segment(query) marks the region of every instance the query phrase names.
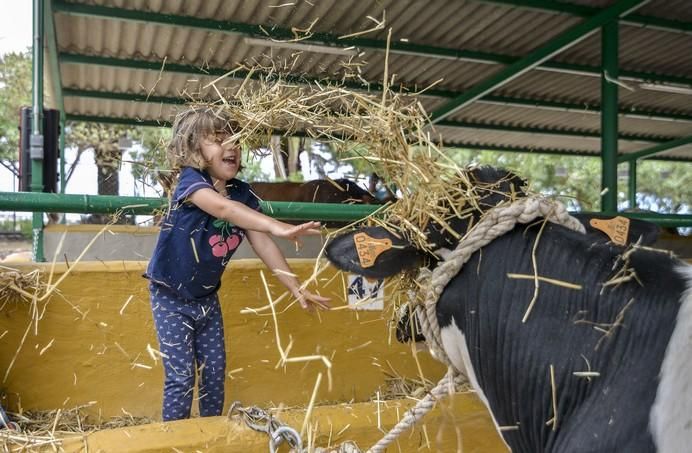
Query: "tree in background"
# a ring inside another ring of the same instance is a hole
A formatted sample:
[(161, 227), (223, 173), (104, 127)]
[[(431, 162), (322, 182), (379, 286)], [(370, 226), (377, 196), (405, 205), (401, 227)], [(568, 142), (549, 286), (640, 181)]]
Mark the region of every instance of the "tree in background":
[(664, 213), (690, 213), (692, 209), (692, 163), (686, 162), (681, 163), (651, 160), (644, 160), (637, 163), (637, 202), (639, 208)]
[[(449, 150), (451, 158), (461, 165), (473, 163), (500, 166), (514, 171), (529, 181), (531, 189), (538, 192), (562, 197), (570, 210), (589, 211), (600, 211), (601, 161), (596, 157), (571, 156), (565, 155), (527, 154), (461, 150)], [(692, 164), (650, 160), (643, 160), (638, 163), (637, 180), (637, 208), (662, 213), (690, 213), (692, 197)], [(630, 208), (627, 201), (627, 178), (623, 173), (618, 182), (618, 205), (620, 209)], [(621, 172), (627, 168), (627, 164), (621, 164), (619, 168)]]
[(66, 127), (65, 141), (66, 146), (76, 148), (77, 156), (66, 173), (66, 183), (71, 176), (83, 153), (91, 148), (94, 153), (94, 158), (98, 173), (97, 181), (98, 195), (119, 195), (119, 180), (118, 175), (121, 164), (122, 150), (119, 143), (121, 139), (127, 139), (135, 133), (135, 129), (129, 126), (111, 125), (96, 123), (70, 122)]
[[(98, 172), (98, 193), (104, 195), (118, 195), (118, 174), (122, 160), (121, 138), (130, 138), (142, 145), (134, 154), (133, 173), (136, 180), (153, 187), (165, 180), (168, 170), (165, 158), (165, 144), (170, 140), (170, 128), (136, 127), (73, 122), (66, 126), (66, 146), (76, 148), (77, 156), (66, 172), (66, 182), (70, 179), (84, 151), (93, 149)], [(450, 156), (461, 165), (472, 163), (494, 165), (514, 170), (529, 180), (532, 190), (561, 197), (571, 210), (599, 211), (600, 207), (600, 158), (508, 153), (449, 149)], [(19, 107), (31, 105), (31, 51), (0, 55), (0, 163), (18, 177)], [(638, 163), (637, 182), (637, 207), (661, 213), (689, 213), (692, 196), (692, 175), (690, 164), (650, 160), (645, 160)], [(364, 178), (378, 170), (373, 164), (357, 158), (365, 153), (359, 144), (338, 152), (327, 144), (317, 143), (310, 139), (291, 138), (282, 140), (281, 164), (285, 167), (288, 180), (303, 180), (298, 163), (299, 152), (306, 151), (311, 166), (322, 178), (338, 168), (351, 167), (353, 172), (347, 176), (353, 179)], [(247, 181), (268, 180), (253, 152), (245, 150), (244, 155), (244, 170), (242, 176)], [(619, 179), (618, 202), (621, 209), (627, 208), (627, 179)]]
[(31, 105), (31, 79), (32, 75), (31, 58), (31, 50), (23, 52), (0, 55), (0, 164), (7, 168), (17, 177), (19, 176), (18, 156), (19, 140), (19, 112), (21, 107)]
[(166, 155), (166, 147), (170, 140), (171, 136), (171, 128), (145, 127), (140, 127), (133, 133), (133, 138), (140, 146), (131, 151), (132, 162), (132, 173), (135, 180), (143, 184), (156, 190), (164, 189), (160, 195), (164, 196), (170, 188), (172, 183)]
[[(174, 182), (171, 177), (166, 154), (166, 149), (171, 137), (171, 128), (139, 127), (132, 131), (132, 138), (140, 145), (131, 150), (132, 162), (132, 171), (134, 179), (149, 187), (162, 191), (161, 196), (167, 196)], [(242, 154), (243, 162), (243, 170), (240, 176), (244, 181), (259, 181), (268, 180), (269, 176), (263, 172), (258, 158), (250, 150), (244, 150)]]
[[(97, 195), (119, 195), (119, 172), (122, 160), (122, 151), (119, 140), (127, 139), (135, 133), (135, 128), (128, 126), (102, 124), (98, 123), (71, 122), (66, 125), (65, 136), (65, 145), (76, 149), (77, 153), (75, 159), (66, 172), (66, 183), (69, 181), (84, 152), (90, 149), (93, 150), (94, 160), (97, 167)], [(85, 223), (105, 223), (111, 220), (109, 216), (95, 214), (82, 218)], [(118, 221), (128, 222), (132, 219), (124, 218)]]

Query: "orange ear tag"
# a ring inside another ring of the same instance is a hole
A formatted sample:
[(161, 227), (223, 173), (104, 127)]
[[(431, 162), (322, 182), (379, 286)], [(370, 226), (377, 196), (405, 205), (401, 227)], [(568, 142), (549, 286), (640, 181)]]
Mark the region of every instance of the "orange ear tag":
[(629, 230), (630, 220), (627, 218), (621, 216), (617, 216), (609, 220), (605, 219), (590, 219), (590, 225), (599, 230), (604, 232), (610, 239), (613, 243), (622, 246), (626, 245)]
[(392, 248), (392, 243), (390, 239), (379, 239), (371, 237), (365, 233), (362, 232), (354, 234), (353, 237), (360, 263), (363, 268), (368, 268), (373, 266), (378, 256), (382, 253)]

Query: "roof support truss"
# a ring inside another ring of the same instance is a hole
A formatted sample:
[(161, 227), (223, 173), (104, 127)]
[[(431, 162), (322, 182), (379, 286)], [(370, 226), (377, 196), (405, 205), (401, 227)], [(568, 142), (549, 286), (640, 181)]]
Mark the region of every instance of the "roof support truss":
[(632, 11), (646, 3), (649, 0), (620, 0), (612, 6), (603, 10), (594, 16), (568, 30), (541, 47), (535, 50), (518, 61), (508, 66), (495, 75), (480, 83), (435, 111), (431, 115), (432, 122), (437, 122), (449, 116), (471, 103), (521, 75), (584, 39), (604, 25), (613, 20)]
[[(477, 0), (485, 3), (530, 9), (561, 14), (570, 14), (583, 17), (587, 17), (592, 16), (601, 10), (598, 8), (582, 5), (558, 2), (551, 0)], [(637, 14), (631, 14), (621, 21), (623, 24), (641, 27), (648, 27), (675, 32), (692, 32), (692, 23), (656, 17)]]
[[(83, 64), (89, 64), (120, 68), (124, 68), (188, 74), (197, 75), (220, 76), (226, 74), (229, 70), (222, 68), (200, 68), (196, 66), (171, 63), (162, 64), (161, 62), (86, 55), (62, 52), (60, 56), (60, 63)], [(600, 106), (550, 101), (528, 99), (489, 95), (482, 98), (479, 102), (498, 104), (514, 107), (535, 108), (596, 114), (600, 113)], [(636, 113), (626, 108), (621, 108), (618, 114), (631, 118), (638, 118), (657, 121), (679, 121), (692, 122), (692, 115), (686, 114), (670, 114), (637, 109)], [(383, 86), (379, 83), (372, 83), (368, 86), (355, 82), (330, 81), (351, 89), (366, 90), (372, 92), (381, 92)], [(426, 91), (424, 95), (453, 99), (464, 93), (447, 90), (432, 88)], [(261, 75), (258, 71), (250, 74), (246, 71), (238, 70), (228, 77), (241, 80), (247, 77), (257, 78)], [(122, 100), (137, 100), (141, 97), (135, 94), (127, 95), (121, 93)], [(85, 90), (70, 90), (66, 88), (64, 92), (70, 91), (74, 97), (77, 91), (89, 92)], [(305, 79), (296, 78), (291, 81), (306, 83)], [(157, 97), (149, 96), (150, 102)], [(134, 99), (126, 98), (128, 96), (136, 97)], [(173, 103), (168, 101), (160, 101), (164, 103)], [(85, 97), (96, 97), (94, 94)]]
[[(502, 146), (457, 142), (446, 145), (449, 148), (460, 148), (472, 150), (518, 153), (529, 153), (538, 154), (580, 156), (598, 158), (597, 154), (580, 151), (567, 151), (560, 149), (543, 149), (515, 146)], [(145, 120), (138, 120), (129, 118), (71, 114), (67, 114), (65, 119), (69, 121), (92, 122), (110, 124), (115, 124), (150, 127), (170, 127), (171, 123), (167, 121)], [(692, 137), (687, 137), (684, 142), (676, 141), (680, 143), (665, 150), (684, 145), (692, 142)], [(679, 159), (668, 157), (655, 157), (652, 152), (651, 156), (659, 160), (679, 161)], [(629, 157), (641, 152), (621, 156), (617, 162), (627, 161)], [(647, 150), (652, 150), (657, 147), (647, 148)], [(662, 150), (656, 152), (662, 152)]]
[(633, 161), (640, 159), (652, 157), (663, 152), (682, 146), (692, 144), (692, 136), (688, 136), (663, 143), (646, 149), (618, 157), (618, 163)]
[[(62, 0), (54, 0), (53, 11), (68, 14), (107, 19), (114, 19), (152, 23), (169, 26), (179, 26), (190, 27), (207, 31), (237, 34), (256, 38), (267, 39), (267, 45), (271, 44), (270, 40), (284, 40), (296, 38), (290, 29), (268, 25), (258, 25), (159, 13), (78, 3), (69, 3)], [(302, 43), (338, 48), (354, 47), (384, 52), (389, 47), (389, 53), (411, 55), (422, 57), (468, 61), (479, 63), (509, 65), (520, 61), (518, 57), (487, 52), (473, 51), (396, 41), (389, 44), (384, 40), (358, 37), (343, 39), (328, 33), (316, 33), (301, 39)], [(535, 69), (596, 77), (600, 75), (600, 68), (596, 66), (546, 61), (538, 65)], [(622, 80), (648, 81), (692, 85), (692, 79), (671, 75), (662, 75), (639, 71), (621, 71)]]
[[(507, 132), (515, 132), (522, 133), (599, 139), (602, 135), (597, 131), (578, 130), (568, 130), (548, 129), (532, 127), (513, 126), (498, 124), (487, 124), (464, 121), (445, 121), (438, 122), (437, 126), (456, 128), (463, 128)], [(65, 88), (64, 95), (68, 97), (76, 97), (133, 102), (143, 102), (170, 105), (181, 105), (187, 102), (186, 98), (123, 93)], [(619, 140), (659, 143), (667, 142), (673, 138), (648, 137), (633, 134), (621, 133), (617, 136)]]

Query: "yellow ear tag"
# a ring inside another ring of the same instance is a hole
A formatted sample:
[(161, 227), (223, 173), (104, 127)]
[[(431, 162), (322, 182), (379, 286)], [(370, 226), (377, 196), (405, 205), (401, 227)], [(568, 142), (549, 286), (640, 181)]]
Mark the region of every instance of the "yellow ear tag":
[(382, 239), (373, 238), (363, 232), (355, 233), (353, 237), (360, 263), (362, 268), (372, 267), (380, 254), (392, 248), (392, 244), (391, 240), (386, 238)]
[(590, 219), (590, 225), (606, 234), (614, 244), (626, 246), (629, 229), (630, 221), (627, 217), (618, 216), (611, 219)]

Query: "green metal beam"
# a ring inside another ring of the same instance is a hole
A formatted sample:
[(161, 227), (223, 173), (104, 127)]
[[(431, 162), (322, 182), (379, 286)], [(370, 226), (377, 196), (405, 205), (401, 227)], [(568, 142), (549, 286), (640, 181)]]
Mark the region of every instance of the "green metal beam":
[(454, 148), (464, 150), (484, 151), (489, 152), (511, 153), (534, 154), (565, 156), (573, 156), (598, 158), (598, 154), (582, 151), (569, 151), (557, 149), (535, 148), (516, 146), (505, 146), (487, 145), (471, 143), (455, 142), (444, 142), (444, 149)]
[(171, 127), (171, 123), (167, 121), (149, 120), (141, 120), (129, 118), (117, 117), (108, 117), (89, 115), (67, 114), (65, 119), (68, 121), (91, 122), (95, 123), (112, 124), (153, 127)]
[[(496, 145), (485, 145), (472, 143), (454, 142), (444, 143), (444, 148), (457, 148), (462, 149), (495, 152), (521, 153), (526, 154), (539, 154), (565, 156), (575, 156), (599, 158), (599, 154), (583, 151), (569, 151), (562, 149), (556, 149), (534, 148), (516, 146)], [(655, 156), (651, 159), (663, 161), (668, 161), (692, 164), (692, 158), (685, 159), (666, 156)]]
[(628, 162), (628, 191), (629, 209), (636, 209), (637, 205), (636, 195), (637, 185), (637, 160), (633, 160)]
[[(441, 126), (459, 128), (469, 128), (483, 130), (491, 130), (505, 132), (514, 132), (571, 137), (577, 137), (600, 138), (600, 133), (596, 131), (578, 131), (547, 129), (540, 128), (512, 126), (497, 124), (484, 124), (461, 121), (445, 121), (438, 122), (437, 126)], [(175, 105), (185, 104), (187, 100), (178, 97), (150, 96), (143, 94), (136, 94), (77, 89), (66, 88), (64, 91), (65, 96), (70, 97), (82, 97), (96, 99), (100, 99), (124, 101), (156, 103)], [(619, 135), (619, 139), (630, 141), (639, 141), (657, 143), (663, 143), (673, 139), (672, 137), (662, 138), (655, 138), (642, 136), (634, 134), (627, 134), (623, 133)]]
[[(71, 64), (86, 64), (111, 67), (153, 71), (167, 73), (176, 73), (206, 76), (223, 76), (229, 73), (229, 68), (201, 67), (189, 64), (165, 63), (158, 61), (139, 60), (130, 58), (128, 59), (61, 52), (59, 56), (60, 63)], [(283, 79), (288, 82), (300, 84), (310, 83), (316, 80), (328, 83), (337, 83), (341, 86), (352, 89), (381, 91), (383, 88), (381, 82), (375, 82), (365, 85), (360, 82), (309, 78), (287, 74), (282, 74)], [(253, 80), (259, 80), (266, 76), (273, 77), (275, 76), (258, 71), (238, 70), (227, 76), (231, 80), (242, 80), (246, 78)]]
[(617, 211), (617, 196), (618, 192), (617, 183), (618, 130), (618, 85), (611, 80), (618, 80), (619, 74), (619, 26), (617, 20), (613, 20), (602, 27), (601, 36), (601, 52), (603, 76), (601, 78), (601, 99), (602, 103), (601, 122), (601, 210), (605, 212), (612, 212)]
[[(451, 142), (444, 145), (448, 148), (460, 148), (472, 150), (504, 152), (538, 154), (598, 157), (596, 153), (580, 151), (569, 151), (557, 149), (541, 149), (513, 146), (506, 146), (500, 147), (493, 145), (482, 145), (471, 143)], [(151, 120), (138, 120), (129, 118), (115, 117), (109, 117), (85, 115), (67, 114), (66, 119), (70, 121), (92, 122), (108, 124), (118, 124), (136, 126), (159, 127), (171, 127), (170, 122)], [(682, 162), (690, 162), (692, 159), (683, 159), (666, 156), (662, 156), (658, 157), (654, 156), (654, 160)]]
[[(484, 97), (476, 102), (483, 103), (505, 105), (511, 107), (522, 107), (571, 112), (580, 113), (600, 114), (601, 106), (597, 104), (585, 104), (538, 100), (489, 95)], [(635, 109), (634, 107), (625, 107), (619, 109), (619, 115), (629, 118), (657, 121), (677, 121), (692, 122), (692, 114), (676, 114), (662, 113), (651, 111)]]
[(433, 112), (430, 117), (433, 123), (438, 122), (462, 108), (528, 71), (573, 45), (582, 40), (605, 24), (617, 18), (630, 12), (644, 4), (650, 0), (621, 0), (583, 22), (573, 27), (539, 48), (533, 51), (518, 61), (506, 67), (495, 75), (485, 80)]
[(125, 93), (109, 91), (101, 91), (70, 88), (66, 88), (62, 91), (66, 97), (76, 97), (96, 99), (113, 100), (162, 104), (179, 105), (183, 105), (191, 100), (181, 97), (157, 96), (153, 95), (130, 93)]
[[(155, 211), (166, 208), (168, 200), (164, 198), (61, 194), (22, 192), (0, 192), (0, 211), (19, 211), (30, 212), (37, 210), (48, 212), (92, 213), (151, 214)], [(290, 220), (312, 220), (316, 218), (326, 221), (348, 221), (361, 219), (371, 214), (381, 207), (377, 205), (350, 205), (319, 203), (277, 202), (263, 202), (259, 202), (264, 213), (275, 218)], [(653, 222), (663, 226), (679, 227), (692, 226), (692, 215), (688, 214), (624, 213), (617, 213), (619, 215)]]
[[(62, 0), (54, 0), (54, 10), (64, 14), (152, 23), (169, 26), (177, 26), (190, 27), (208, 31), (237, 34), (257, 38), (267, 39), (268, 47), (272, 44), (269, 40), (283, 41), (295, 39), (293, 31), (287, 28), (278, 27), (274, 25), (260, 25), (167, 14), (113, 7), (109, 7), (79, 3), (69, 3)], [(475, 62), (485, 64), (497, 64), (508, 65), (518, 62), (520, 58), (509, 55), (432, 46), (398, 41), (388, 43), (384, 40), (358, 37), (342, 39), (338, 36), (327, 33), (314, 33), (301, 39), (301, 43), (337, 48), (348, 48), (353, 47), (378, 51), (384, 51), (388, 49), (390, 53), (409, 55), (430, 58), (448, 59)], [(593, 76), (599, 76), (600, 68), (596, 66), (557, 62), (542, 62), (536, 69)], [(621, 76), (625, 79), (692, 85), (692, 78), (669, 75), (664, 75), (638, 71), (622, 71)], [(601, 10), (594, 8), (594, 14)]]
[[(111, 19), (116, 19), (146, 23), (154, 23), (167, 26), (177, 26), (194, 28), (206, 31), (221, 32), (235, 34), (267, 40), (267, 46), (271, 44), (270, 40), (283, 41), (295, 39), (295, 34), (291, 29), (270, 24), (264, 25), (208, 19), (203, 19), (191, 16), (184, 16), (129, 9), (76, 3), (69, 3), (62, 0), (55, 0), (55, 11), (66, 14)], [(392, 42), (388, 46), (385, 40), (357, 37), (343, 39), (338, 36), (327, 33), (316, 32), (301, 38), (301, 43), (337, 48), (357, 47), (361, 49), (368, 49), (384, 51), (388, 48), (390, 52), (427, 57), (460, 60), (469, 60), (487, 63), (504, 63), (512, 57), (479, 52), (423, 45), (398, 41)]]
[[(569, 14), (584, 17), (589, 17), (599, 12), (600, 8), (575, 4), (559, 2), (552, 0), (476, 0), (484, 3), (495, 4), (516, 7), (561, 14)], [(676, 32), (692, 32), (692, 23), (669, 19), (637, 14), (631, 14), (621, 20), (621, 24), (631, 25), (639, 27), (653, 28)]]
[[(35, 211), (50, 212), (95, 213), (150, 214), (157, 210), (165, 209), (168, 204), (168, 198), (136, 197), (97, 195), (85, 195), (21, 192), (0, 192), (0, 211), (20, 211), (31, 212)], [(382, 205), (351, 205), (328, 203), (273, 202), (261, 201), (260, 205), (264, 214), (272, 217), (288, 220), (303, 220), (340, 221), (359, 220), (375, 212)]]
[[(60, 53), (60, 63), (100, 65), (110, 67), (157, 71), (162, 72), (174, 72), (186, 74), (220, 76), (227, 73), (229, 69), (219, 68), (201, 68), (191, 65), (168, 64), (164, 65), (160, 62), (85, 55), (69, 53)], [(499, 104), (514, 107), (525, 107), (596, 114), (600, 114), (600, 106), (596, 105), (537, 100), (503, 96), (487, 95), (477, 102)], [(673, 114), (627, 108), (621, 108), (619, 114), (631, 118), (638, 118), (656, 121), (679, 121), (692, 122), (692, 114)], [(379, 82), (366, 85), (357, 82), (347, 81), (343, 83), (337, 80), (323, 80), (327, 83), (333, 83), (351, 89), (381, 92), (383, 87)], [(453, 91), (433, 88), (426, 91), (424, 95), (452, 99), (457, 97), (464, 93)], [(261, 74), (257, 73), (249, 74), (244, 71), (239, 71), (228, 77), (234, 79), (243, 79), (249, 75), (252, 79), (259, 78)], [(63, 93), (77, 93), (84, 90), (66, 88)], [(306, 79), (297, 77), (291, 81), (298, 83), (308, 83)], [(414, 90), (410, 87), (402, 87), (410, 91)]]
[(652, 157), (660, 153), (685, 145), (692, 144), (692, 136), (688, 136), (657, 145), (643, 150), (619, 156), (616, 162), (620, 163), (630, 161), (635, 161), (639, 159), (648, 158)]
[[(485, 124), (463, 121), (452, 121), (444, 120), (437, 123), (436, 126), (459, 128), (465, 128), (503, 132), (511, 132), (557, 136), (585, 138), (592, 138), (596, 139), (601, 138), (601, 133), (597, 131), (571, 130), (562, 130), (531, 127), (514, 126), (499, 124)], [(659, 143), (667, 142), (672, 139), (646, 137), (634, 134), (620, 133), (617, 138), (624, 141), (637, 141)]]

